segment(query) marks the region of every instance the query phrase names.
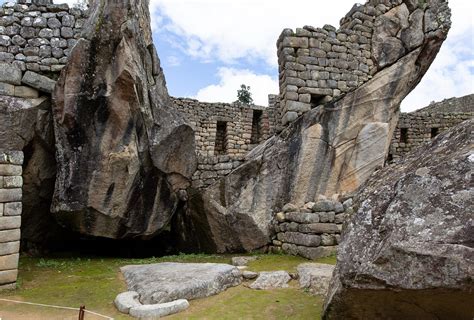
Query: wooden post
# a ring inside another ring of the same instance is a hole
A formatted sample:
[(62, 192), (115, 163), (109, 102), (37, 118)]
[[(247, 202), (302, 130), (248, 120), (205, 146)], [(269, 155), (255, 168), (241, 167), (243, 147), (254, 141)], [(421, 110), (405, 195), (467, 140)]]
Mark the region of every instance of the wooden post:
[(85, 307), (83, 304), (80, 308), (79, 313), (79, 318), (77, 319), (81, 320), (84, 320), (85, 311)]

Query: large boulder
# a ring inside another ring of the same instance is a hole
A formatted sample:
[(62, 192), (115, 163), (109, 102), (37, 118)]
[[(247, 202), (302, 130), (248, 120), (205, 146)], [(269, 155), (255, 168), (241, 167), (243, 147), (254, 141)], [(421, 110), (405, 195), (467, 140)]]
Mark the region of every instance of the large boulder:
[(194, 132), (174, 110), (167, 91), (164, 77), (152, 39), (148, 4), (146, 0), (100, 1), (91, 2), (90, 17), (61, 74), (53, 93), (53, 105), (58, 167), (52, 209), (57, 220), (63, 225), (82, 234), (111, 238), (152, 237), (167, 227), (180, 202), (187, 198), (185, 189), (190, 185), (190, 179), (196, 168)]
[(358, 210), (347, 225), (343, 235), (343, 241), (339, 248), (337, 265), (325, 306), (324, 319), (474, 319), (474, 292), (473, 288), (474, 264), (473, 234), (474, 190), (472, 186), (472, 172), (474, 165), (474, 146), (472, 142), (472, 133), (474, 129), (474, 120), (468, 120), (452, 130), (437, 137), (432, 143), (413, 152), (396, 164), (374, 174), (357, 195), (355, 201)]
[[(434, 15), (438, 18), (436, 28), (425, 30), (422, 44), (414, 44), (394, 55), (391, 45), (382, 45), (376, 48), (377, 57), (381, 57), (377, 71), (369, 81), (337, 100), (307, 112), (291, 124), (282, 132), (257, 147), (247, 155), (245, 163), (213, 185), (191, 196), (186, 212), (178, 217), (176, 224), (183, 248), (223, 252), (228, 251), (251, 251), (269, 244), (272, 233), (271, 222), (275, 214), (288, 202), (300, 206), (317, 199), (318, 195), (346, 194), (355, 191), (370, 175), (377, 168), (383, 166), (398, 119), (400, 103), (417, 85), (438, 53), (450, 27), (450, 11), (445, 0), (433, 0), (426, 6), (421, 6), (425, 13)], [(408, 30), (410, 26), (409, 20), (422, 19), (421, 15), (414, 13), (408, 17), (408, 8), (399, 1), (391, 1), (389, 5), (394, 11), (389, 10), (389, 18), (378, 21), (378, 29), (388, 32), (394, 20), (399, 24), (398, 29)], [(407, 23), (399, 22), (402, 15)], [(378, 44), (383, 39), (373, 40)]]

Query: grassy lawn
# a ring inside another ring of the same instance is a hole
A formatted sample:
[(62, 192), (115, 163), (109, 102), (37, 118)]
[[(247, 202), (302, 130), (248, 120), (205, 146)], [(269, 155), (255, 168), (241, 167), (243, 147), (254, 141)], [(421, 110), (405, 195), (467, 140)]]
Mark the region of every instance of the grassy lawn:
[[(170, 261), (175, 262), (206, 262), (229, 263), (231, 255), (198, 255), (183, 255), (144, 259), (74, 258), (41, 259), (24, 257), (20, 258), (20, 272), (17, 290), (0, 293), (0, 298), (71, 307), (86, 305), (87, 309), (118, 319), (131, 319), (117, 312), (112, 302), (118, 293), (127, 291), (119, 270), (123, 265), (153, 263)], [(290, 288), (266, 291), (252, 290), (243, 285), (232, 288), (218, 295), (203, 299), (190, 301), (191, 307), (182, 313), (168, 317), (170, 319), (318, 319), (321, 308), (322, 300), (318, 297), (313, 297), (298, 289), (297, 282), (291, 281)], [(77, 311), (58, 310), (42, 307), (21, 305), (0, 301), (0, 316), (1, 320), (34, 319), (77, 319)], [(259, 255), (259, 259), (249, 264), (249, 270), (258, 271), (285, 270), (294, 273), (297, 265), (308, 261), (303, 258), (283, 255)], [(323, 259), (319, 262), (335, 264), (335, 257)], [(101, 318), (87, 315), (85, 319), (101, 319)]]

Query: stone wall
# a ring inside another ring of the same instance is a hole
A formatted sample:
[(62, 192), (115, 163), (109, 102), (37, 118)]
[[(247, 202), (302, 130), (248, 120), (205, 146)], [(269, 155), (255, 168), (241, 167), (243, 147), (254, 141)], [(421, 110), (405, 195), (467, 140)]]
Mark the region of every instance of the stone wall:
[(292, 204), (288, 204), (283, 207), (282, 212), (276, 213), (276, 221), (274, 221), (274, 227), (276, 234), (270, 249), (273, 252), (282, 252), (294, 255), (298, 255), (310, 259), (316, 259), (334, 254), (336, 253), (337, 247), (341, 240), (341, 236), (342, 224), (347, 220), (347, 216), (353, 214), (352, 199), (347, 199), (342, 203), (338, 201), (334, 201), (320, 196), (320, 200), (315, 203), (313, 202), (306, 203), (301, 209)]
[(437, 102), (433, 102), (428, 106), (424, 108), (418, 110), (415, 112), (439, 113), (447, 113), (451, 112), (462, 113), (474, 113), (474, 94), (470, 94), (462, 97), (455, 97), (447, 99)]
[(4, 3), (0, 11), (0, 94), (4, 95), (31, 98), (38, 97), (38, 91), (51, 93), (59, 73), (66, 63), (70, 52), (76, 43), (87, 16), (79, 9), (70, 7), (66, 4), (53, 4), (49, 1), (43, 0), (35, 0), (31, 3), (25, 1), (9, 2)]
[(22, 187), (23, 183), (22, 176), (23, 152), (0, 151), (0, 290), (5, 289), (14, 288), (17, 280), (20, 243), (20, 232), (22, 205)]
[[(431, 26), (428, 20), (423, 30), (423, 9), (426, 4), (414, 1), (394, 1), (370, 0), (364, 5), (356, 4), (348, 14), (341, 20), (339, 30), (329, 24), (319, 28), (308, 26), (294, 30), (285, 28), (277, 42), (278, 51), (281, 107), (280, 111), (281, 123), (284, 125), (295, 120), (298, 116), (331, 100), (335, 97), (353, 90), (369, 80), (377, 71), (394, 63), (407, 52), (421, 45), (424, 38), (423, 31), (428, 31)], [(387, 29), (387, 21), (391, 22), (391, 28)], [(431, 20), (432, 16), (425, 19)]]
[(193, 186), (197, 188), (208, 186), (221, 177), (229, 173), (242, 163), (247, 153), (257, 145), (270, 137), (275, 131), (275, 108), (251, 105), (220, 103), (206, 103), (191, 99), (174, 98), (175, 107), (181, 112), (192, 127), (195, 133), (196, 149), (198, 156), (198, 169), (193, 177)]
[(474, 117), (474, 112), (454, 112), (438, 113), (415, 112), (411, 113), (401, 113), (398, 124), (392, 138), (388, 157), (388, 161), (390, 162), (397, 159), (407, 153), (420, 146), (429, 142), (440, 133), (445, 131), (453, 127), (466, 120)]

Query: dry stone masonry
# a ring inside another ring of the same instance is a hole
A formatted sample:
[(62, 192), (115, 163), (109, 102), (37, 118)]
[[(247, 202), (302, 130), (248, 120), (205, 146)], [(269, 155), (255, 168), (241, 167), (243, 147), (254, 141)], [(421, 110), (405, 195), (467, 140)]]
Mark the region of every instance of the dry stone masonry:
[(34, 98), (38, 96), (38, 91), (51, 93), (59, 73), (68, 61), (68, 56), (78, 39), (86, 18), (84, 12), (77, 8), (71, 8), (66, 4), (54, 4), (48, 0), (40, 0), (26, 1), (22, 0), (15, 2), (7, 2), (3, 4), (0, 13), (0, 94), (5, 95), (29, 98)]
[(18, 264), (20, 244), (20, 233), (22, 204), (22, 186), (23, 184), (22, 175), (23, 153), (19, 151), (4, 151), (0, 150), (0, 290), (5, 289), (15, 288), (18, 271)]
[(340, 234), (342, 229), (342, 225), (353, 212), (351, 198), (346, 199), (343, 203), (320, 197), (320, 201), (306, 203), (301, 209), (292, 204), (287, 204), (283, 207), (282, 212), (277, 213), (274, 225), (276, 236), (272, 243), (274, 245), (269, 249), (274, 252), (283, 252), (294, 255), (299, 255), (312, 260), (331, 255), (336, 253), (336, 249), (341, 240)]
[(198, 167), (193, 176), (193, 187), (198, 188), (207, 187), (213, 183), (219, 178), (225, 176), (242, 163), (247, 153), (260, 143), (268, 139), (275, 132), (275, 109), (260, 106), (235, 103), (231, 104), (225, 103), (205, 103), (190, 99), (174, 98), (174, 105), (191, 125), (195, 133), (196, 147), (198, 158)]
[(411, 113), (401, 113), (398, 124), (392, 137), (388, 159), (389, 162), (397, 159), (409, 152), (429, 142), (439, 134), (453, 127), (466, 120), (474, 117), (474, 93), (463, 97), (447, 99), (437, 103), (433, 103), (426, 107)]
[(406, 1), (370, 0), (364, 5), (356, 4), (345, 17), (341, 19), (339, 30), (329, 24), (319, 28), (308, 26), (294, 30), (285, 28), (277, 42), (280, 77), (280, 113), (282, 125), (293, 121), (300, 115), (360, 86), (372, 78), (375, 73), (391, 65), (409, 52), (421, 46), (425, 40), (425, 34), (436, 30), (443, 22), (444, 17), (438, 14), (443, 12), (444, 8), (440, 7), (438, 11), (425, 10), (431, 5), (430, 1)]

